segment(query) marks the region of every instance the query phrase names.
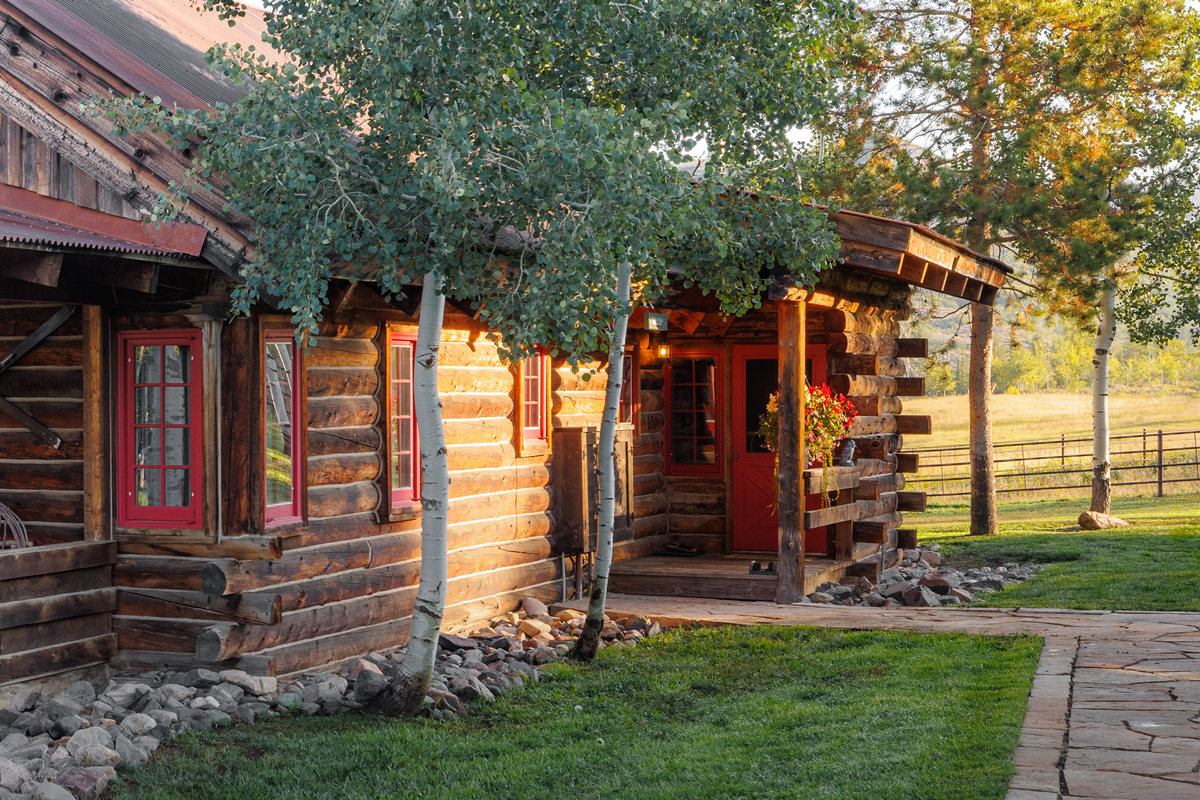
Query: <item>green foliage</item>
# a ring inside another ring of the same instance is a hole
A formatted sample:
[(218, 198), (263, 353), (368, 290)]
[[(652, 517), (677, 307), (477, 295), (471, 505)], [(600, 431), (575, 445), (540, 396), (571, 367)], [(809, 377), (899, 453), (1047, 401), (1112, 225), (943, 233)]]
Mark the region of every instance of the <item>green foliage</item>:
[[(851, 0), (767, 0), (752, 6), (726, 0), (616, 4), (594, 0), (495, 0), (418, 3), (282, 0), (269, 6), (267, 44), (289, 57), (283, 64), (235, 47), (216, 47), (210, 58), (228, 74), (252, 85), (243, 101), (211, 111), (172, 110), (143, 97), (102, 104), (119, 134), (142, 128), (161, 129), (175, 146), (193, 151), (192, 182), (173, 186), (154, 211), (165, 220), (198, 184), (219, 184), (231, 209), (253, 220), (256, 255), (235, 298), (242, 311), (265, 290), (279, 297), (301, 331), (314, 332), (331, 278), (371, 279), (391, 295), (436, 270), (449, 297), (475, 304), (509, 355), (527, 354), (535, 344), (553, 344), (571, 357), (605, 346), (611, 318), (624, 310), (614, 291), (617, 264), (630, 261), (641, 294), (652, 298), (665, 284), (669, 264), (720, 299), (726, 311), (737, 313), (758, 302), (764, 268), (778, 265), (804, 283), (836, 252), (835, 238), (803, 189), (804, 154), (788, 142), (786, 132), (806, 123), (835, 100), (827, 43), (852, 22)], [(701, 143), (708, 153), (703, 178), (695, 181), (675, 168)], [(234, 0), (205, 0), (205, 5), (236, 17)]]
[(696, 798), (821, 798), (825, 800), (999, 800), (1006, 796), (1015, 748), (1041, 646), (1039, 638), (771, 627), (728, 627), (667, 634), (632, 649), (605, 649), (591, 666), (553, 669), (550, 678), (450, 723), (385, 720), (359, 716), (281, 721), (185, 736), (181, 743), (161, 749), (146, 767), (125, 774), (113, 790), (113, 800), (172, 800), (421, 798), (636, 798), (648, 800), (692, 800)]
[[(843, 55), (849, 84), (865, 98), (819, 130), (830, 152), (818, 185), (848, 207), (923, 222), (984, 252), (994, 249), (1024, 265), (1051, 310), (1088, 318), (1098, 292), (1133, 265), (1129, 260), (1142, 248), (1160, 249), (1164, 222), (1182, 220), (1198, 184), (1196, 169), (1200, 130), (1188, 115), (1195, 97), (1198, 14), (1183, 0), (864, 0), (868, 22)], [(1145, 291), (1132, 297), (1137, 316), (1158, 303), (1158, 294)], [(1160, 334), (1180, 321), (1172, 316), (1155, 329)], [(1194, 231), (1177, 228), (1183, 241), (1195, 243)], [(1195, 307), (1181, 301), (1178, 310), (1194, 317)]]

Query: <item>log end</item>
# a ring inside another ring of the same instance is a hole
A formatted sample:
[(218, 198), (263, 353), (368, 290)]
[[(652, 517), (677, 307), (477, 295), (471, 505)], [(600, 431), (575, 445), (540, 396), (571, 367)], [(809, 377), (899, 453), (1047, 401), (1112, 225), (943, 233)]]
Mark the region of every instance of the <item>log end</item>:
[(203, 565), (201, 569), (201, 590), (204, 594), (222, 596), (228, 593), (227, 588), (228, 584), (226, 575), (220, 564), (211, 562)]

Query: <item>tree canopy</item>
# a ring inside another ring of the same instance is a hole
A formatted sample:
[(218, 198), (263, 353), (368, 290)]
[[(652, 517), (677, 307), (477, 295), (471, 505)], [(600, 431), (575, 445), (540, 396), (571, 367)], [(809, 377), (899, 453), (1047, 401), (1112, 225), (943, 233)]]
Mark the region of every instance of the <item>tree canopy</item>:
[[(265, 290), (276, 296), (302, 330), (314, 331), (331, 277), (370, 278), (391, 295), (436, 270), (448, 297), (473, 303), (512, 355), (549, 343), (571, 356), (601, 347), (614, 312), (617, 263), (630, 262), (637, 291), (651, 298), (665, 283), (669, 269), (715, 293), (731, 313), (758, 303), (764, 267), (782, 267), (806, 282), (837, 251), (824, 216), (806, 204), (805, 155), (787, 136), (830, 106), (837, 96), (828, 43), (848, 28), (855, 14), (851, 0), (768, 0), (750, 5), (729, 0), (606, 2), (599, 0), (497, 0), (438, 2), (280, 0), (267, 15), (267, 45), (285, 59), (233, 47), (215, 48), (212, 63), (251, 87), (244, 100), (212, 110), (166, 108), (154, 97), (105, 104), (119, 132), (148, 126), (165, 132), (175, 147), (193, 149), (193, 181), (220, 186), (231, 208), (253, 220), (255, 255), (235, 299), (243, 310)], [(156, 218), (168, 218), (196, 184), (186, 182), (154, 208)], [(688, 175), (676, 168), (699, 147), (705, 152), (703, 173)], [(242, 11), (234, 0), (205, 0), (232, 21)]]

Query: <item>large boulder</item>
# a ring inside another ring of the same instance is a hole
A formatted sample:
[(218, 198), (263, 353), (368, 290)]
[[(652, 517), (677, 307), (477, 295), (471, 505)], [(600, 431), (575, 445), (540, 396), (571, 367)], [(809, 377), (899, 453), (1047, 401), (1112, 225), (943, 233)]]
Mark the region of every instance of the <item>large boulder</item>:
[(21, 785), (33, 778), (30, 772), (24, 767), (4, 758), (0, 758), (0, 787), (14, 793), (19, 791)]
[(241, 670), (225, 670), (219, 673), (220, 680), (242, 688), (246, 693), (258, 696), (274, 694), (277, 689), (277, 678), (268, 676), (252, 676)]
[(1080, 527), (1086, 530), (1100, 530), (1116, 528), (1128, 527), (1129, 523), (1117, 517), (1099, 512), (1091, 511), (1085, 511), (1079, 515), (1078, 520)]

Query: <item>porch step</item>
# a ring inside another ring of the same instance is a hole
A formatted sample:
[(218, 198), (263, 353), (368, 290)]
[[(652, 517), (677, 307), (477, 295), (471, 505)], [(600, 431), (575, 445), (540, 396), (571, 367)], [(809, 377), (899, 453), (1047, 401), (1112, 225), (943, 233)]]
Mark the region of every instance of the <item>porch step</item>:
[[(709, 554), (693, 558), (653, 556), (613, 564), (610, 576), (609, 591), (623, 594), (763, 601), (774, 601), (779, 581), (776, 576), (749, 572), (751, 560), (766, 564), (767, 556), (755, 558), (745, 555)], [(806, 561), (803, 593), (810, 593), (823, 583), (841, 579), (853, 562), (819, 558)]]

